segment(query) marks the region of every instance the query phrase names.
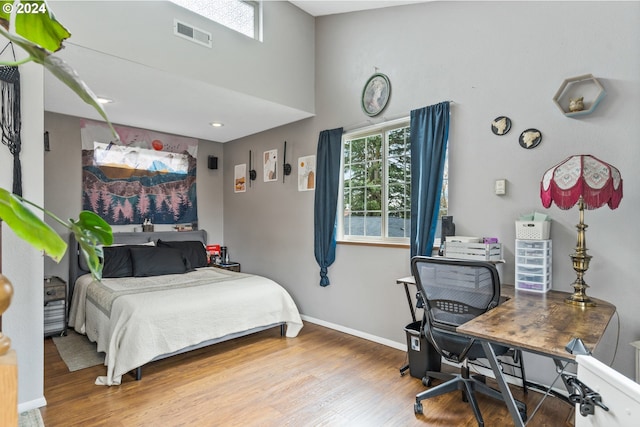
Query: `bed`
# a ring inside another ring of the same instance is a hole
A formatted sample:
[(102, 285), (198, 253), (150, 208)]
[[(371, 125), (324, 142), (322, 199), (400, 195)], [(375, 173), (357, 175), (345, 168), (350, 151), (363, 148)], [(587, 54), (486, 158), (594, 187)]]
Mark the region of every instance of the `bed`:
[(302, 328), (302, 322), (294, 301), (284, 288), (268, 278), (206, 266), (206, 251), (203, 255), (207, 231), (199, 230), (191, 232), (114, 233), (114, 246), (105, 249), (105, 263), (102, 282), (93, 281), (82, 258), (78, 256), (77, 244), (71, 236), (69, 278), (71, 298), (69, 326), (98, 344), (97, 350), (105, 353), (106, 375), (96, 378), (96, 385), (119, 385), (125, 373), (134, 371), (137, 380), (141, 378), (142, 366), (153, 361), (274, 327), (280, 327), (281, 334), (294, 338)]

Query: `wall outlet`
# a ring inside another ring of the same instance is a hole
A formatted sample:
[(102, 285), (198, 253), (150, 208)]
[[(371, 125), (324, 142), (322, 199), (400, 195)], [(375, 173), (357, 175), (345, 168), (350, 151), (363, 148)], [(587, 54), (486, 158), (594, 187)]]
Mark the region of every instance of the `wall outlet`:
[(505, 195), (506, 193), (506, 180), (504, 179), (499, 179), (495, 181), (495, 194), (498, 195)]

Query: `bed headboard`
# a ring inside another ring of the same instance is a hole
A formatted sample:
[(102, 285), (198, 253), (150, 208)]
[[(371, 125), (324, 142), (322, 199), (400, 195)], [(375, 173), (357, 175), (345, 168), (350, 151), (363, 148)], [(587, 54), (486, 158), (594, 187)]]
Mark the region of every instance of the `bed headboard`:
[[(123, 232), (113, 233), (113, 242), (120, 244), (140, 244), (158, 240), (159, 239), (167, 241), (200, 241), (206, 245), (207, 243), (207, 234), (206, 230), (184, 231), (183, 232), (171, 231), (145, 232)], [(73, 294), (74, 284), (78, 277), (90, 272), (82, 269), (79, 262), (80, 256), (79, 247), (74, 234), (71, 232), (69, 244), (69, 299)]]

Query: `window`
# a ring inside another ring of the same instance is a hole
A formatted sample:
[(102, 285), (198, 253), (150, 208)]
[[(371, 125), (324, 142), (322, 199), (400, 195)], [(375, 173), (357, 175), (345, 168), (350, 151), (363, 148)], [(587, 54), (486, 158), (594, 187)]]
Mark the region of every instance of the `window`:
[[(411, 180), (409, 119), (406, 118), (346, 134), (343, 138), (341, 196), (338, 208), (338, 239), (344, 241), (359, 241), (377, 243), (409, 243), (411, 216)], [(445, 164), (443, 185), (439, 216), (447, 215), (448, 199), (448, 160)], [(439, 238), (440, 226), (437, 230)]]
[(227, 0), (170, 0), (172, 2), (209, 19), (254, 39), (259, 39), (259, 21), (260, 23), (259, 3), (255, 1)]

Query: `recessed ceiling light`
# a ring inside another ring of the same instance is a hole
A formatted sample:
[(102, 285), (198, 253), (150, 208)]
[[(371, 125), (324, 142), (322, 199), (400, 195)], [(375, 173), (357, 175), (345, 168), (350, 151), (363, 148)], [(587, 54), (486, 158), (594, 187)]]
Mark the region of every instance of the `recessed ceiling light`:
[(210, 125), (214, 127), (220, 127), (224, 126), (224, 124), (219, 122), (211, 122)]
[(108, 104), (113, 102), (113, 100), (107, 98), (101, 97), (97, 97), (97, 99), (98, 103), (103, 104)]

